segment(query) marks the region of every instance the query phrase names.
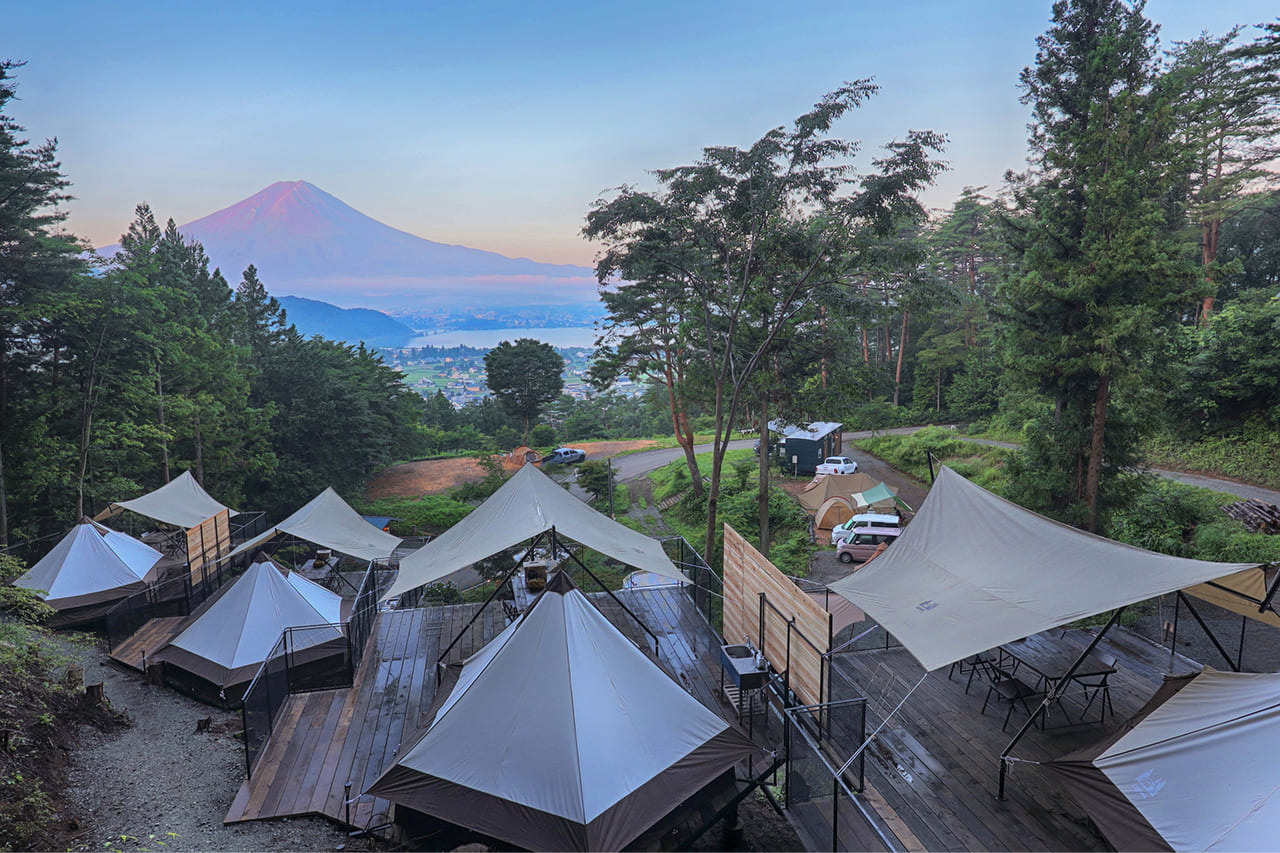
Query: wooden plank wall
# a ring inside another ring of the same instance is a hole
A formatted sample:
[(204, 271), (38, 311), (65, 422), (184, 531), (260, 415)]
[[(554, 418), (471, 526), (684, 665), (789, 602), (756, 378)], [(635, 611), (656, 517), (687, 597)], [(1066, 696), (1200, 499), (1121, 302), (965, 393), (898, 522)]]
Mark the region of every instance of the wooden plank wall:
[[(770, 562), (729, 525), (724, 526), (724, 635), (726, 642), (737, 643), (745, 636), (763, 651), (775, 671), (782, 672), (788, 668), (788, 621), (794, 618), (794, 628), (811, 642), (813, 647), (793, 634), (790, 643), (790, 687), (806, 704), (818, 704), (828, 701), (828, 661), (821, 656), (829, 650), (831, 633), (831, 616)], [(763, 640), (760, 628), (761, 592), (772, 607), (765, 606)]]
[(213, 562), (231, 550), (231, 537), (229, 525), (229, 511), (224, 509), (187, 531), (187, 551), (192, 583), (198, 583), (203, 580), (205, 566)]

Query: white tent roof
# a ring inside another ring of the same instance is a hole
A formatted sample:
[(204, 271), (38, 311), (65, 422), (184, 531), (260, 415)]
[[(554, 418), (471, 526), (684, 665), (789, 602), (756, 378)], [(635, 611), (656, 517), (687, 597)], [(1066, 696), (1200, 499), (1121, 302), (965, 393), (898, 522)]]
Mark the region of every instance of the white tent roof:
[(558, 533), (635, 568), (683, 582), (688, 580), (673, 564), (658, 542), (610, 519), (572, 496), (532, 464), (526, 464), (479, 507), (441, 535), (400, 561), (400, 573), (384, 598), (396, 596), (416, 587), (436, 581), (458, 570), (555, 527)]
[(154, 549), (122, 533), (108, 530), (92, 522), (87, 521), (75, 526), (50, 551), (14, 582), (18, 587), (45, 591), (44, 601), (57, 609), (89, 605), (123, 597), (135, 588), (140, 589), (144, 582), (153, 580), (156, 567), (163, 555)]
[(373, 526), (348, 505), (330, 486), (318, 496), (267, 532), (239, 546), (222, 560), (252, 550), (281, 533), (360, 559), (386, 563), (402, 540)]
[(288, 571), (285, 580), (323, 617), (322, 622), (336, 624), (343, 621), (342, 609), (343, 599), (341, 595), (318, 584), (295, 571)]
[[(189, 625), (152, 658), (173, 663), (221, 686), (238, 683), (251, 677), (272, 650), (286, 628), (327, 625), (340, 620), (331, 618), (342, 598), (316, 585), (305, 595), (289, 582), (275, 563), (264, 561), (253, 565), (230, 585)], [(306, 645), (313, 645), (342, 637), (340, 629), (327, 628), (310, 635)]]
[(570, 581), (566, 572), (555, 572), (546, 589), (525, 614), (464, 663), (455, 685), (424, 731), (368, 791), (529, 849), (620, 849), (703, 786), (756, 750), (751, 741), (687, 693), (609, 622)]
[[(1091, 805), (1090, 812), (1113, 840), (1152, 848), (1144, 821), (1172, 850), (1275, 850), (1280, 836), (1280, 784), (1277, 779), (1275, 756), (1280, 749), (1280, 674), (1230, 673), (1206, 669), (1089, 762), (1116, 788), (1110, 791), (1069, 766), (1071, 757), (1049, 765), (1077, 781), (1069, 787), (1075, 794), (1083, 783), (1085, 798)], [(1125, 801), (1142, 819), (1126, 813)]]
[(130, 510), (144, 516), (185, 529), (194, 527), (225, 509), (233, 516), (238, 514), (216, 501), (202, 487), (188, 471), (163, 486), (138, 498), (119, 502), (113, 506)]
[(1062, 624), (1250, 568), (1250, 564), (1215, 563), (1168, 556), (1116, 542), (1058, 523), (996, 496), (944, 466), (918, 514), (891, 548), (856, 572), (830, 585), (831, 589), (858, 605), (904, 644), (929, 671), (971, 655)]

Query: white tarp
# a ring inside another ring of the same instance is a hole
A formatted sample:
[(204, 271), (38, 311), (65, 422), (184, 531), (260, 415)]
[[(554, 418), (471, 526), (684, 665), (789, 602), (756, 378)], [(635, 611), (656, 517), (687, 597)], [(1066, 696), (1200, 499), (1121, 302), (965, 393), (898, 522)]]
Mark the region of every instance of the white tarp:
[(853, 602), (901, 641), (928, 671), (1011, 641), (1060, 625), (1250, 568), (1251, 564), (1216, 563), (1168, 556), (1116, 542), (1058, 523), (996, 496), (944, 466), (917, 515), (891, 548), (857, 571), (829, 586)]
[(89, 605), (120, 598), (143, 587), (144, 582), (153, 581), (162, 553), (125, 534), (110, 530), (87, 520), (72, 529), (43, 557), (25, 573), (14, 581), (15, 586), (36, 590), (43, 590), (45, 603), (60, 610)]
[(1113, 840), (1150, 847), (1143, 837), (1146, 828), (1122, 807), (1125, 800), (1172, 850), (1274, 851), (1280, 838), (1280, 781), (1276, 769), (1276, 756), (1280, 749), (1280, 674), (1230, 673), (1206, 669), (1089, 762), (1115, 787), (1110, 791), (1077, 770), (1050, 761), (1050, 767), (1074, 779), (1073, 794), (1083, 785), (1084, 799), (1091, 803), (1090, 812)]
[(368, 792), (532, 850), (618, 850), (730, 767), (756, 751), (751, 741), (698, 701), (657, 666), (595, 608), (562, 572), (555, 572), (546, 589), (525, 614), (464, 663), (456, 682), (428, 725)]
[(194, 527), (225, 509), (232, 516), (238, 515), (237, 511), (229, 509), (214, 499), (202, 488), (188, 470), (167, 484), (138, 498), (113, 504), (112, 508), (119, 507), (159, 521), (185, 529)]
[(348, 505), (330, 486), (318, 496), (267, 532), (241, 545), (221, 560), (226, 560), (241, 553), (251, 551), (269, 540), (282, 533), (359, 559), (387, 563), (402, 540), (373, 526)]
[[(253, 565), (234, 581), (190, 624), (167, 645), (150, 657), (154, 660), (167, 662), (188, 670), (222, 687), (249, 680), (288, 628), (325, 625), (337, 622), (333, 617), (341, 603), (341, 597), (314, 584), (305, 595), (286, 579), (280, 568), (269, 560)], [(342, 638), (342, 630), (333, 627), (307, 633), (306, 645), (316, 645)]]
[(571, 495), (531, 464), (526, 464), (479, 507), (441, 535), (401, 560), (399, 574), (384, 599), (432, 582), (555, 527), (557, 533), (635, 568), (681, 582), (688, 580), (674, 565), (657, 541), (612, 520)]

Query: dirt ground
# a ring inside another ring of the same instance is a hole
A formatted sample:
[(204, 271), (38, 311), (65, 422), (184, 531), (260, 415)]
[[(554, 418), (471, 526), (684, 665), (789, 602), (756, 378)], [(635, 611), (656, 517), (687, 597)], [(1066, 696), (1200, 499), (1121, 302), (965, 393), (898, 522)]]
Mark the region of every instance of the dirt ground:
[[(477, 460), (471, 457), (414, 461), (388, 467), (375, 475), (366, 489), (366, 498), (371, 499), (413, 497), (439, 493), (467, 482), (478, 482), (484, 478), (485, 472)], [(604, 459), (620, 453), (656, 446), (657, 442), (649, 440), (576, 442), (562, 446), (585, 450), (588, 459)], [(518, 457), (507, 455), (502, 457), (504, 468), (514, 472), (524, 462)]]

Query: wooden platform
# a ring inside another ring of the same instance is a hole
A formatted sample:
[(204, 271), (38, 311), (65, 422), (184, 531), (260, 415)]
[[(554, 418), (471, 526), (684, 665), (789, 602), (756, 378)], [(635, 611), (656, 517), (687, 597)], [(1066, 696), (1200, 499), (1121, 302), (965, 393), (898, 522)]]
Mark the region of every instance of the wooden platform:
[[(945, 669), (925, 678), (867, 751), (867, 793), (862, 799), (907, 850), (1109, 850), (1106, 840), (1092, 830), (1082, 809), (1059, 789), (1047, 772), (1030, 763), (1016, 763), (1007, 780), (1005, 801), (997, 800), (999, 757), (1027, 716), (1015, 709), (1007, 731), (1000, 731), (1008, 707), (995, 703), (982, 715), (988, 685), (976, 677), (968, 695), (965, 691), (966, 675), (949, 680)], [(1098, 648), (1118, 656), (1117, 671), (1110, 681), (1115, 717), (1101, 723), (1029, 731), (1012, 753), (1027, 762), (1045, 761), (1096, 741), (1123, 723), (1149, 699), (1162, 681), (1162, 673), (1195, 671), (1199, 666), (1178, 655), (1171, 660), (1170, 652), (1122, 629), (1114, 629)], [(925, 672), (904, 648), (837, 654), (834, 667), (871, 698), (877, 722), (905, 696)], [(1082, 645), (1091, 638), (1075, 631), (1073, 639)], [(1096, 718), (1096, 703), (1089, 716)]]
[[(475, 604), (379, 613), (363, 665), (352, 688), (289, 697), (252, 777), (242, 785), (225, 819), (225, 823), (317, 813), (357, 829), (386, 823), (390, 804), (378, 798), (360, 795), (394, 760), (400, 748), (422, 724), (435, 692), (435, 663), (440, 654), (481, 607)], [(660, 638), (657, 659), (690, 692), (729, 720), (732, 712), (719, 697), (719, 639), (695, 611), (687, 595), (677, 588), (620, 591), (616, 595)], [(449, 653), (447, 662), (462, 661), (485, 644), (508, 625), (503, 609), (495, 603), (486, 608)], [(607, 617), (653, 658), (654, 641), (616, 602), (601, 592), (590, 597)], [(352, 799), (349, 818), (343, 792), (349, 781)]]
[(180, 633), (192, 621), (190, 616), (152, 618), (136, 632), (118, 645), (110, 654), (111, 659), (139, 671), (145, 671), (145, 657), (160, 649)]

